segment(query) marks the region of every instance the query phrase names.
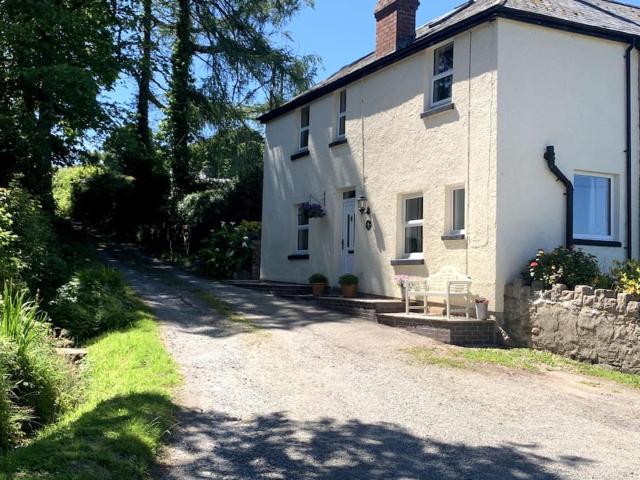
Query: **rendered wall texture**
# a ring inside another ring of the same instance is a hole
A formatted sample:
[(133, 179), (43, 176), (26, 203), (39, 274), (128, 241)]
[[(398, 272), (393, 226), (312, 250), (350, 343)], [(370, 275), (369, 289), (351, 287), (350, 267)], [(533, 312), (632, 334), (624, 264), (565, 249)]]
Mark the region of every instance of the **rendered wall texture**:
[[(614, 175), (614, 237), (624, 245), (619, 248), (585, 246), (581, 248), (598, 256), (603, 268), (608, 269), (613, 260), (625, 259), (625, 129), (625, 44), (508, 20), (500, 19), (498, 23), (498, 137), (497, 156), (498, 178), (498, 289), (516, 277), (526, 261), (540, 248), (552, 249), (565, 243), (565, 199), (563, 186), (549, 170), (543, 158), (546, 146), (554, 145), (557, 153), (556, 164), (571, 181), (577, 171)], [(633, 111), (632, 208), (634, 257), (638, 258), (638, 192), (640, 137), (638, 90), (638, 58), (636, 53), (633, 58)]]
[[(429, 106), (431, 76), (434, 47), (348, 86), (347, 144), (330, 148), (329, 143), (335, 140), (337, 93), (312, 102), (310, 156), (294, 161), (289, 158), (297, 149), (299, 112), (293, 112), (267, 123), (266, 134), (262, 277), (266, 279), (305, 282), (311, 273), (325, 273), (335, 286), (340, 275), (342, 192), (351, 189), (367, 196), (372, 212), (373, 230), (365, 231), (363, 218), (357, 217), (355, 273), (360, 277), (360, 289), (368, 293), (400, 297), (400, 291), (393, 281), (394, 275), (426, 276), (446, 265), (452, 265), (473, 278), (473, 293), (495, 299), (496, 247), (496, 170), (495, 166), (496, 118), (496, 24), (486, 24), (455, 38), (453, 109), (424, 119), (420, 116)], [(402, 196), (415, 193), (424, 195), (424, 266), (392, 266), (391, 261), (402, 255)], [(310, 196), (326, 202), (327, 217), (311, 220), (309, 261), (288, 261), (286, 257), (295, 251), (295, 204), (310, 200)], [(467, 240), (444, 241), (440, 238), (447, 232), (448, 190), (453, 184), (467, 187)]]

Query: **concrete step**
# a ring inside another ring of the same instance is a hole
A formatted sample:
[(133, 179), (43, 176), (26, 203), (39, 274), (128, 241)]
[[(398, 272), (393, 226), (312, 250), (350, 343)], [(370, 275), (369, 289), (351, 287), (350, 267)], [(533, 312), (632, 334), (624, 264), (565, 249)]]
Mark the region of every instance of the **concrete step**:
[(405, 309), (404, 303), (398, 300), (373, 297), (353, 298), (354, 299), (334, 296), (315, 297), (315, 303), (320, 307), (362, 318), (369, 320), (376, 321), (376, 315), (382, 312), (386, 313), (399, 312), (403, 312)]
[(237, 280), (225, 282), (236, 287), (244, 288), (271, 294), (276, 296), (287, 297), (293, 297), (301, 295), (307, 295), (311, 294), (311, 289), (310, 285), (259, 281)]

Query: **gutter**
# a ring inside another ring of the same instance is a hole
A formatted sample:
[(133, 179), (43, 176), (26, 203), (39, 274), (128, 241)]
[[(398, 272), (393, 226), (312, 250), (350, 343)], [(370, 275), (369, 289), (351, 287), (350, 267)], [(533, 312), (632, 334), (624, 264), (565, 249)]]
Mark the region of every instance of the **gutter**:
[(544, 155), (544, 158), (547, 162), (548, 168), (565, 187), (566, 205), (565, 227), (566, 231), (565, 245), (567, 248), (571, 248), (573, 244), (573, 209), (574, 187), (572, 183), (557, 166), (555, 162), (556, 159), (555, 146), (548, 146)]
[(637, 48), (635, 38), (632, 44), (626, 49), (625, 58), (626, 82), (626, 145), (625, 149), (626, 157), (626, 241), (627, 244), (626, 253), (627, 260), (632, 258), (632, 124), (632, 109), (631, 105), (632, 101), (631, 90), (632, 77), (631, 72), (631, 55), (633, 50)]

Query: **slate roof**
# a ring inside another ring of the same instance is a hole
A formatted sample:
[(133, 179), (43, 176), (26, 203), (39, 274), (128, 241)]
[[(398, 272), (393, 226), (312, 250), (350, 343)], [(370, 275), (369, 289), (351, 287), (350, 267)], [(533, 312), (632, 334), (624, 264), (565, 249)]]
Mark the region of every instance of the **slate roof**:
[(536, 23), (546, 23), (553, 27), (572, 29), (618, 39), (640, 37), (640, 7), (609, 0), (469, 0), (452, 11), (418, 28), (414, 42), (401, 50), (381, 59), (376, 58), (375, 52), (369, 54), (344, 67), (340, 70), (282, 106), (262, 116), (258, 119), (265, 122), (318, 97), (338, 88), (374, 70), (377, 65), (381, 68), (415, 52), (420, 45), (425, 45), (459, 26), (472, 22), (477, 18), (479, 23), (488, 19), (491, 14)]

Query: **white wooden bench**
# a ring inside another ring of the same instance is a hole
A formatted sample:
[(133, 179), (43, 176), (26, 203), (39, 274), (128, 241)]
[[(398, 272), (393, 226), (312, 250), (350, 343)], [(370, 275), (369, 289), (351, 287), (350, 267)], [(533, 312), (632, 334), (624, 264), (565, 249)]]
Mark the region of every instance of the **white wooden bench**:
[[(415, 280), (410, 280), (405, 283), (406, 314), (417, 310), (422, 311), (425, 315), (428, 314), (428, 297), (438, 297), (443, 298), (446, 304), (447, 319), (450, 319), (452, 311), (451, 301), (454, 299), (464, 299), (464, 308), (457, 308), (456, 311), (464, 311), (466, 318), (469, 318), (470, 300), (470, 293), (471, 279), (467, 276), (460, 273), (451, 266), (446, 266), (436, 273), (425, 279)], [(412, 305), (413, 297), (419, 302), (421, 298), (424, 305)]]

